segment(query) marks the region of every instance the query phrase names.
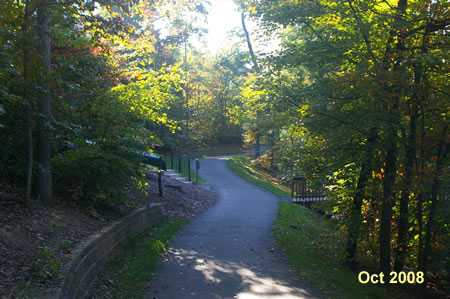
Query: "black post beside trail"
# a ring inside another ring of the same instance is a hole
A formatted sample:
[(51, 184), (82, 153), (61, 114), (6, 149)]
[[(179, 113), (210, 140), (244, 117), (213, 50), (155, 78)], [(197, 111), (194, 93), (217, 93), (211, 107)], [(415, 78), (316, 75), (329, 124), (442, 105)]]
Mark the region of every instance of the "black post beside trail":
[(170, 165), (171, 169), (174, 169), (173, 155), (173, 151), (171, 149), (170, 151), (171, 163), (171, 167)]
[(178, 171), (181, 175), (182, 173), (182, 163), (181, 158), (182, 158), (179, 154), (178, 156)]
[(196, 169), (196, 179), (198, 185), (199, 182), (199, 175), (200, 163), (199, 159), (195, 159)]
[(294, 181), (295, 177), (295, 173), (292, 178), (291, 191), (291, 198), (294, 199), (294, 191), (295, 185), (294, 186), (295, 182)]
[(163, 197), (162, 180), (162, 169), (161, 171), (162, 165), (162, 159), (160, 156), (159, 161), (158, 178), (158, 182), (159, 196), (162, 197)]
[(191, 181), (191, 177), (190, 164), (190, 159), (188, 156), (187, 161), (188, 170), (187, 168), (188, 174), (188, 180)]
[(158, 182), (159, 196), (162, 197), (163, 197), (162, 180), (162, 169), (161, 171), (162, 165), (162, 160), (160, 148), (161, 150), (161, 148), (159, 144), (155, 144), (154, 147), (155, 151), (159, 154), (159, 158), (158, 173)]

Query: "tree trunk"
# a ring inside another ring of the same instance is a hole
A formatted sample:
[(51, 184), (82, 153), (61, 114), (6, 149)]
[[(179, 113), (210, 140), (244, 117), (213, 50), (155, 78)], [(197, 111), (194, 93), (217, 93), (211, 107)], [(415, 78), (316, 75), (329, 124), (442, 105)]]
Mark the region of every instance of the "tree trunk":
[(417, 212), (418, 228), (419, 242), (418, 251), (417, 255), (418, 269), (423, 269), (422, 261), (423, 262), (423, 211), (424, 189), (424, 156), (425, 148), (424, 150), (425, 136), (425, 117), (423, 103), (421, 106), (421, 127), (420, 148), (420, 152), (419, 154), (420, 160), (416, 161), (416, 167), (419, 178), (419, 191), (417, 203)]
[[(246, 27), (245, 21), (245, 17), (243, 12), (241, 12), (241, 20), (243, 29), (245, 34), (248, 47), (252, 60), (254, 67), (255, 72), (258, 73), (260, 72), (260, 68), (253, 50), (252, 44), (250, 38), (250, 36)], [(261, 134), (259, 122), (260, 116), (260, 111), (257, 111), (257, 118), (256, 116), (257, 127), (255, 131), (256, 136), (255, 137), (255, 158), (258, 158), (260, 155), (260, 134)]]
[(27, 144), (28, 158), (27, 169), (26, 186), (24, 202), (25, 206), (29, 206), (30, 203), (32, 184), (33, 148), (32, 114), (31, 111), (33, 106), (30, 99), (29, 90), (30, 86), (29, 69), (29, 40), (28, 36), (29, 18), (29, 0), (25, 0), (25, 8), (23, 25), (22, 29), (23, 37), (23, 77), (24, 81), (23, 88), (23, 99), (25, 107), (26, 126)]
[(350, 218), (348, 230), (348, 236), (346, 252), (347, 252), (347, 262), (351, 268), (355, 269), (357, 265), (356, 260), (357, 247), (360, 231), (362, 218), (361, 216), (361, 212), (365, 189), (370, 178), (372, 167), (370, 167), (371, 160), (373, 159), (373, 152), (374, 144), (376, 140), (376, 134), (368, 139), (366, 148), (367, 148), (366, 154), (362, 163), (360, 173), (358, 180), (355, 194), (353, 200), (353, 205), (352, 210), (350, 214)]
[[(407, 242), (406, 238), (409, 227), (408, 218), (408, 205), (409, 197), (411, 192), (410, 189), (413, 182), (413, 170), (416, 163), (416, 146), (417, 122), (419, 107), (419, 101), (422, 102), (424, 95), (424, 90), (422, 87), (422, 81), (424, 74), (423, 66), (419, 63), (414, 65), (414, 88), (413, 95), (411, 98), (414, 102), (410, 104), (412, 106), (412, 110), (410, 114), (410, 122), (408, 140), (405, 149), (407, 159), (405, 167), (405, 180), (400, 203), (400, 210), (397, 254), (394, 266), (394, 271), (399, 272), (403, 269), (407, 247)], [(421, 189), (418, 196), (418, 212), (419, 234), (419, 252), (418, 257), (420, 261), (422, 242), (422, 213), (423, 193)], [(425, 29), (421, 46), (421, 53), (425, 55), (428, 51), (429, 41), (429, 36), (432, 30), (430, 22)], [(422, 135), (422, 143), (423, 141), (423, 133)], [(423, 156), (423, 148), (421, 154)]]
[(398, 231), (398, 235), (395, 261), (394, 266), (394, 270), (398, 272), (402, 271), (404, 264), (407, 247), (407, 234), (409, 227), (409, 200), (411, 192), (411, 188), (413, 181), (413, 170), (415, 162), (416, 150), (416, 130), (417, 126), (416, 122), (417, 118), (417, 106), (415, 102), (413, 105), (413, 110), (410, 116), (409, 134), (407, 144), (406, 142), (405, 149), (407, 160), (405, 166), (405, 176), (403, 184), (403, 188), (401, 193), (399, 214)]
[(256, 129), (255, 144), (255, 158), (258, 158), (260, 155), (260, 132), (259, 128)]
[(226, 104), (227, 106), (226, 100), (226, 96), (225, 92), (219, 96), (220, 108), (220, 122), (221, 130), (222, 134), (225, 134), (226, 130)]
[[(390, 263), (391, 255), (391, 242), (392, 208), (392, 204), (394, 197), (394, 186), (396, 178), (398, 146), (397, 143), (397, 129), (401, 124), (398, 110), (401, 96), (404, 90), (403, 82), (400, 81), (395, 83), (389, 88), (393, 96), (392, 101), (392, 108), (387, 110), (395, 117), (388, 122), (388, 145), (386, 153), (386, 161), (385, 171), (383, 179), (383, 186), (382, 215), (381, 219), (379, 240), (380, 246), (380, 259), (379, 264), (381, 272), (387, 277), (390, 273), (391, 267)], [(401, 63), (403, 59), (402, 54), (405, 50), (404, 39), (405, 41), (405, 32), (400, 28), (406, 14), (407, 0), (398, 0), (398, 9), (393, 26), (391, 36), (393, 32), (397, 32), (397, 42), (395, 48), (398, 55), (395, 60), (393, 67), (393, 74), (401, 78), (405, 70)], [(389, 50), (385, 53), (389, 54), (392, 48), (388, 47)]]
[(359, 237), (362, 218), (361, 215), (361, 211), (364, 194), (364, 190), (366, 186), (369, 176), (368, 168), (366, 164), (363, 164), (361, 167), (360, 173), (357, 184), (356, 192), (353, 199), (353, 204), (352, 209), (350, 214), (350, 218), (348, 230), (348, 236), (346, 252), (347, 252), (347, 262), (352, 269), (355, 269), (357, 264), (356, 261), (357, 246)]
[(245, 21), (245, 17), (243, 11), (241, 14), (241, 20), (243, 29), (245, 34), (248, 47), (254, 66), (254, 70), (258, 73), (260, 72), (260, 69), (255, 55), (253, 49), (248, 31), (246, 27)]
[(392, 140), (392, 145), (388, 148), (385, 161), (386, 163), (383, 181), (383, 193), (381, 222), (379, 235), (380, 251), (379, 267), (381, 272), (383, 272), (386, 277), (389, 275), (391, 267), (390, 268), (391, 250), (391, 231), (393, 190), (396, 174), (396, 161), (397, 149), (395, 144)]
[(257, 111), (256, 122), (257, 123), (255, 133), (255, 158), (258, 158), (260, 155), (260, 139), (261, 135), (260, 126), (260, 121), (261, 117), (260, 115), (260, 111)]
[[(437, 208), (438, 202), (438, 192), (440, 188), (441, 182), (441, 176), (443, 160), (445, 160), (449, 150), (449, 144), (444, 142), (447, 138), (447, 125), (443, 131), (443, 132), (438, 148), (436, 165), (436, 169), (431, 191), (431, 201), (430, 210), (426, 227), (426, 232), (423, 256), (422, 269), (421, 269), (425, 274), (425, 278), (428, 268), (428, 264), (431, 254), (431, 244), (432, 230), (434, 223), (434, 219)], [(426, 287), (426, 280), (423, 284), (423, 291)]]
[(41, 41), (40, 53), (42, 61), (42, 68), (44, 77), (41, 81), (42, 87), (44, 91), (39, 102), (39, 113), (43, 115), (45, 118), (41, 125), (37, 144), (38, 146), (38, 159), (41, 169), (38, 178), (38, 192), (40, 201), (45, 204), (51, 204), (53, 200), (52, 197), (52, 184), (51, 161), (51, 152), (50, 133), (47, 123), (49, 120), (51, 113), (51, 98), (50, 87), (51, 57), (50, 30), (49, 26), (50, 14), (48, 0), (41, 0), (38, 15), (38, 21), (39, 33)]

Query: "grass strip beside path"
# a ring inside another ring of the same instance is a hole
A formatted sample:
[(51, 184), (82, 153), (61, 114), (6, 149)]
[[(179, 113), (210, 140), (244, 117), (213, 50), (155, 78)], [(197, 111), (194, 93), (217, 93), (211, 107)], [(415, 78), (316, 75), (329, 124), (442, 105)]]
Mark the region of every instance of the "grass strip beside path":
[(279, 202), (278, 216), (274, 224), (273, 236), (288, 257), (290, 262), (300, 275), (321, 291), (325, 298), (392, 298), (397, 296), (385, 289), (369, 284), (361, 284), (358, 280), (358, 274), (343, 265), (344, 257), (345, 236), (338, 232), (334, 224), (307, 208), (296, 204), (287, 202)]
[(267, 190), (272, 193), (278, 196), (290, 197), (291, 195), (289, 188), (278, 183), (277, 180), (265, 172), (258, 169), (254, 167), (251, 163), (251, 156), (240, 156), (238, 157), (234, 157), (226, 161), (227, 167), (236, 174), (242, 178), (255, 185), (262, 188)]
[(177, 221), (161, 223), (146, 230), (130, 241), (128, 245), (122, 250), (121, 254), (114, 258), (106, 264), (99, 277), (99, 278), (91, 289), (91, 294), (101, 298), (143, 298), (147, 286), (156, 268), (160, 254), (165, 251), (176, 232), (183, 228), (189, 221), (187, 220), (177, 220)]

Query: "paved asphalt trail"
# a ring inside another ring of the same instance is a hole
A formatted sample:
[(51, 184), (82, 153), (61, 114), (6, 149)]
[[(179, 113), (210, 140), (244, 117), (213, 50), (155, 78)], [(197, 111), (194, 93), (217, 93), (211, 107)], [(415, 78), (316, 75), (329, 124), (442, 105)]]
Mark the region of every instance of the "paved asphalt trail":
[(276, 196), (245, 181), (227, 169), (224, 158), (201, 159), (200, 175), (221, 195), (216, 205), (197, 218), (193, 219), (189, 225), (176, 235), (166, 254), (164, 254), (145, 297), (147, 299), (178, 299), (191, 298), (200, 299), (223, 298), (319, 298), (318, 294), (288, 266), (286, 260), (271, 238), (272, 222), (275, 218), (279, 200)]

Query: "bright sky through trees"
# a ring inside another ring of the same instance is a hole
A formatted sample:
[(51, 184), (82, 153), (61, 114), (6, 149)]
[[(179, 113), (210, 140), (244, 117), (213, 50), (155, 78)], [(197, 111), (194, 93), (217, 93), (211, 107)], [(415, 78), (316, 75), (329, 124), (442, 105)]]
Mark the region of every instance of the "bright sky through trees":
[[(221, 49), (226, 47), (229, 43), (236, 41), (237, 36), (230, 32), (233, 30), (237, 32), (242, 32), (241, 14), (238, 10), (238, 7), (233, 0), (210, 0), (210, 5), (206, 5), (206, 9), (208, 12), (207, 19), (207, 23), (202, 25), (209, 32), (199, 40), (197, 36), (190, 39), (194, 46), (199, 49), (204, 49), (211, 54), (215, 54)], [(246, 25), (257, 50), (266, 51), (267, 43), (258, 42), (255, 37), (256, 23), (250, 18), (246, 16)], [(167, 36), (168, 32), (168, 24), (166, 18), (162, 18), (155, 22), (155, 27), (159, 29), (163, 36)], [(269, 48), (272, 49), (277, 47), (279, 41), (275, 38), (270, 44)], [(247, 47), (244, 42), (244, 47)]]
[[(208, 8), (208, 23), (207, 25), (208, 33), (205, 39), (207, 48), (210, 53), (215, 53), (226, 45), (230, 40), (236, 36), (229, 34), (230, 30), (235, 29), (239, 32), (242, 32), (241, 16), (237, 6), (232, 0), (210, 0), (211, 4)], [(257, 34), (256, 35), (257, 24), (250, 18), (246, 16), (246, 25), (249, 32), (256, 51), (257, 52), (262, 52), (266, 53), (279, 48), (280, 43), (280, 39), (275, 36), (271, 36), (271, 39), (263, 41), (256, 38)], [(244, 46), (246, 49), (246, 45), (244, 41)]]
[[(237, 5), (231, 0), (211, 0), (211, 5), (208, 9), (209, 13), (208, 18), (208, 23), (207, 27), (209, 32), (206, 38), (207, 49), (212, 53), (216, 52), (226, 44), (229, 38), (227, 34), (231, 29), (236, 28), (242, 31), (241, 19), (240, 14), (237, 9)], [(247, 27), (252, 32), (255, 27), (255, 23), (250, 20), (247, 20)]]

